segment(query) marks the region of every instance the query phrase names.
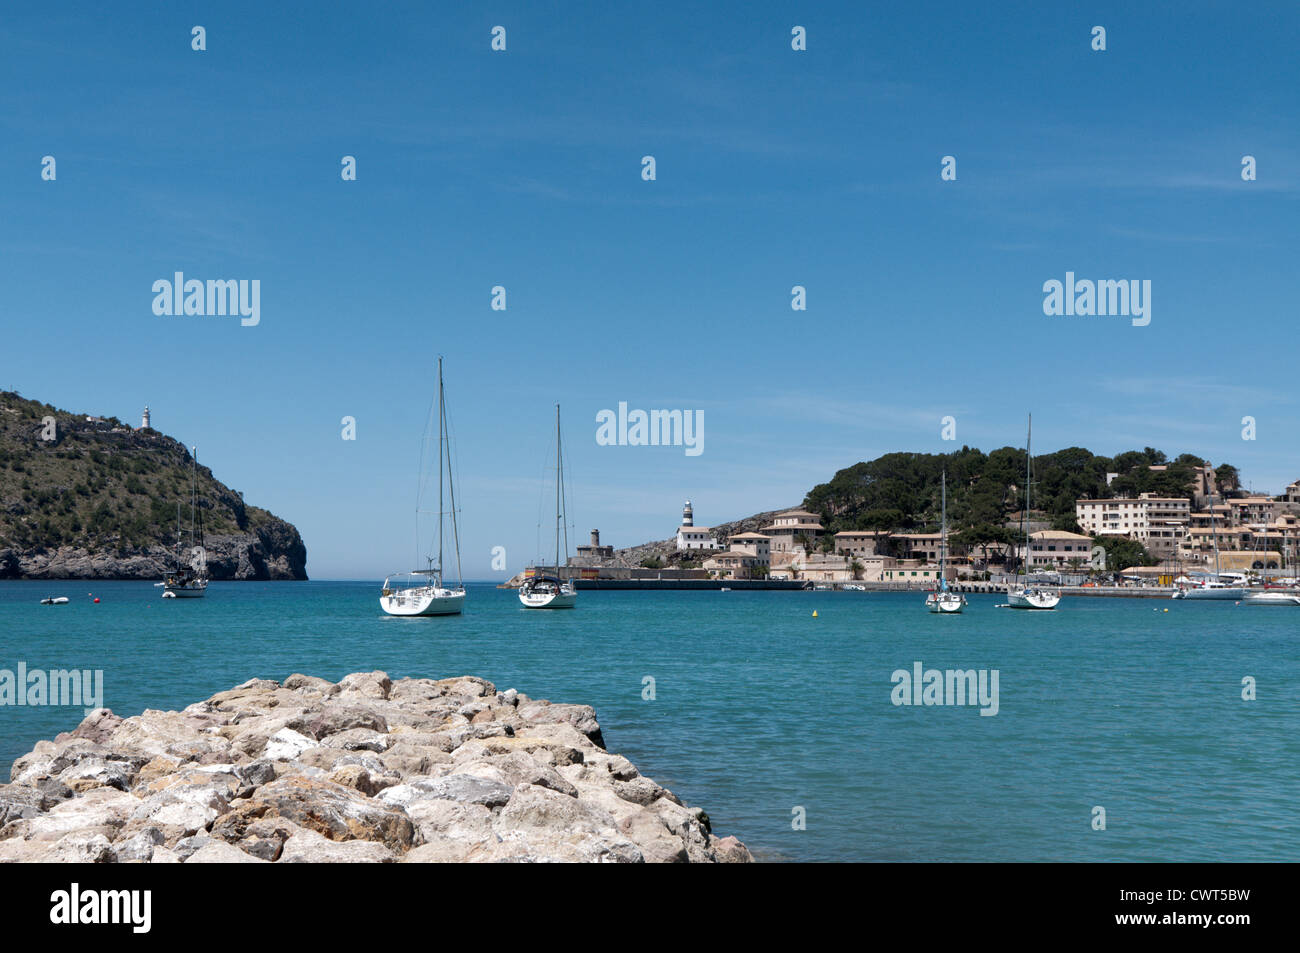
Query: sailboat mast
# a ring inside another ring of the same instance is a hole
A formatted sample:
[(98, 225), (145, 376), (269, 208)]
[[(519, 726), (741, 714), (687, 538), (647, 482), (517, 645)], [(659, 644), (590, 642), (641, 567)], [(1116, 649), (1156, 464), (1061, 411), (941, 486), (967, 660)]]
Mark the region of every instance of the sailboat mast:
[(1217, 529), (1214, 512), (1213, 495), (1209, 497), (1211, 522), (1212, 538), (1215, 560), (1215, 574), (1216, 582), (1219, 581), (1220, 563), (1219, 549), (1217, 541)]
[(1031, 472), (1032, 420), (1032, 414), (1028, 418), (1026, 454), (1025, 503), (1024, 512), (1022, 516), (1022, 529), (1024, 533), (1025, 547), (1024, 567), (1028, 576), (1030, 553), (1029, 518), (1030, 504)]
[(560, 483), (562, 469), (560, 430), (560, 404), (556, 403), (556, 449), (557, 453), (556, 484), (555, 555), (555, 569), (557, 580), (559, 577), (559, 546), (561, 511), (561, 487)]
[(438, 443), (439, 465), (438, 512), (439, 519), (438, 536), (438, 556), (437, 567), (440, 582), (443, 559), (443, 464), (444, 414), (444, 403), (442, 357), (438, 357), (438, 382), (439, 432)]
[[(463, 587), (463, 575), (460, 554), (458, 523), (456, 517), (457, 510), (449, 442), (449, 437), (446, 454), (447, 466), (447, 485), (449, 494), (450, 508), (449, 512), (453, 530), (453, 541), (456, 555), (457, 583), (458, 587)], [(444, 404), (440, 414), (442, 430), (447, 432), (445, 406)], [(441, 548), (440, 550), (439, 581), (442, 584)], [(440, 393), (442, 392), (440, 378)]]
[(197, 446), (191, 448), (192, 461), (191, 498), (191, 540), (192, 544), (195, 537), (194, 533), (195, 523), (195, 499), (196, 489), (195, 485), (196, 475), (196, 460)]
[(942, 472), (941, 491), (941, 548), (940, 571), (940, 587), (946, 590), (946, 575), (945, 571), (946, 559), (946, 470)]

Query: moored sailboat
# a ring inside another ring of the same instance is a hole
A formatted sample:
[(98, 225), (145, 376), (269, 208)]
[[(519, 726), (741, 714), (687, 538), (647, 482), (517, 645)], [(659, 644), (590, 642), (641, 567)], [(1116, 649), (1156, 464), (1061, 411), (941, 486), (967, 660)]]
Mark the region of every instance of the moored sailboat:
[(196, 535), (197, 485), (196, 473), (197, 463), (197, 447), (191, 447), (192, 474), (191, 489), (191, 513), (190, 536), (192, 542), (196, 542), (187, 561), (183, 558), (183, 542), (179, 502), (177, 506), (177, 538), (173, 569), (166, 576), (163, 582), (155, 585), (164, 588), (163, 598), (199, 598), (205, 595), (208, 584), (202, 515), (198, 515)]
[(967, 603), (964, 595), (949, 589), (946, 576), (946, 552), (947, 546), (946, 511), (946, 470), (942, 473), (941, 488), (941, 534), (939, 582), (937, 590), (927, 595), (925, 606), (931, 613), (960, 613)]
[(519, 591), (519, 598), (523, 606), (530, 609), (551, 609), (574, 608), (576, 604), (576, 588), (572, 580), (562, 581), (559, 577), (560, 567), (560, 538), (563, 530), (566, 563), (568, 558), (567, 525), (563, 488), (562, 451), (560, 419), (560, 405), (556, 404), (556, 505), (555, 528), (555, 575), (536, 574), (526, 579)]
[[(1016, 584), (1009, 588), (1007, 607), (1034, 610), (1054, 610), (1062, 598), (1059, 590), (1044, 586), (1032, 584), (1029, 580), (1027, 571), (1025, 581), (1019, 583), (1020, 567), (1017, 565)], [(1027, 434), (1025, 504), (1022, 525), (1024, 529), (1025, 556), (1023, 561), (1028, 571), (1031, 549), (1030, 542), (1029, 521), (1031, 486), (1031, 463), (1032, 415), (1030, 415)]]
[[(426, 556), (426, 568), (392, 574), (384, 580), (379, 603), (384, 612), (396, 616), (438, 616), (462, 613), (466, 595), (461, 573), (458, 528), (447, 432), (442, 360), (438, 359), (438, 502), (437, 559), (431, 553)], [(449, 492), (458, 584), (454, 587), (445, 585), (443, 579), (444, 526), (447, 513), (443, 508), (444, 468)], [(417, 553), (419, 548), (419, 516), (421, 512), (421, 493), (417, 493)]]
[(1248, 594), (1248, 589), (1224, 581), (1221, 573), (1217, 526), (1215, 522), (1213, 496), (1210, 496), (1208, 501), (1215, 567), (1213, 576), (1194, 583), (1181, 585), (1176, 589), (1170, 598), (1196, 601), (1207, 600), (1228, 600), (1237, 601), (1245, 599)]

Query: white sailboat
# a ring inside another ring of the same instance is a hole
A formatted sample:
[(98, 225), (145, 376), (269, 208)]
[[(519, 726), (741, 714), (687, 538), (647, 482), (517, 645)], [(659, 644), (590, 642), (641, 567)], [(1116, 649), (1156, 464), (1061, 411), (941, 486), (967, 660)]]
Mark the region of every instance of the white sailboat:
[[(1060, 591), (1045, 586), (1030, 584), (1027, 571), (1024, 584), (1019, 582), (1019, 566), (1016, 571), (1017, 584), (1010, 588), (1008, 594), (1008, 607), (1033, 610), (1053, 610), (1061, 600)], [(1030, 415), (1027, 436), (1027, 446), (1024, 524), (1025, 553), (1024, 562), (1028, 571), (1031, 550), (1030, 545), (1029, 520), (1031, 483), (1031, 461), (1032, 415)]]
[(190, 539), (198, 542), (193, 547), (188, 561), (183, 561), (182, 533), (179, 502), (177, 506), (177, 538), (174, 569), (167, 574), (163, 582), (154, 585), (163, 587), (163, 598), (199, 598), (204, 596), (209, 582), (206, 569), (206, 551), (204, 547), (202, 518), (200, 513), (198, 520), (197, 537), (195, 533), (197, 489), (196, 475), (197, 461), (197, 447), (191, 447), (192, 466)]
[(1227, 600), (1238, 601), (1246, 598), (1249, 589), (1224, 582), (1221, 574), (1219, 548), (1217, 542), (1217, 527), (1215, 522), (1213, 496), (1209, 496), (1209, 502), (1212, 541), (1214, 549), (1215, 571), (1213, 576), (1190, 584), (1180, 585), (1172, 595), (1172, 599), (1198, 600)]
[(938, 589), (927, 595), (925, 605), (931, 613), (960, 613), (967, 603), (964, 595), (949, 589), (946, 577), (946, 544), (947, 540), (946, 519), (946, 470), (942, 473), (941, 492), (941, 521), (940, 575)]
[(536, 609), (559, 609), (576, 607), (577, 590), (572, 580), (562, 581), (558, 575), (560, 571), (560, 540), (562, 527), (564, 535), (566, 564), (568, 559), (567, 526), (563, 490), (562, 454), (560, 420), (560, 405), (556, 404), (556, 504), (554, 576), (536, 574), (526, 579), (519, 591), (519, 599), (525, 608)]
[[(439, 458), (437, 556), (436, 564), (432, 554), (426, 556), (426, 568), (403, 573), (395, 573), (386, 578), (381, 591), (380, 604), (385, 613), (396, 616), (438, 616), (462, 613), (466, 594), (461, 573), (458, 528), (447, 431), (442, 359), (438, 358), (438, 454)], [(444, 461), (451, 506), (450, 512), (455, 550), (458, 585), (454, 587), (445, 585), (443, 579), (443, 538), (446, 513), (443, 508)], [(420, 494), (417, 494), (417, 552), (419, 547), (419, 534)]]

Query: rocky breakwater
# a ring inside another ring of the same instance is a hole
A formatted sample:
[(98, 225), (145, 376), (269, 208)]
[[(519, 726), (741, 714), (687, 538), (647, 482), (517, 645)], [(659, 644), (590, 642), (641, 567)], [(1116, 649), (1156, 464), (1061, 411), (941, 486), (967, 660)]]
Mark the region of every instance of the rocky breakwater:
[(735, 838), (713, 836), (708, 816), (641, 774), (626, 758), (607, 752), (592, 707), (535, 700), (474, 677), (390, 680), (384, 672), (350, 674), (338, 683), (296, 674), (281, 682), (255, 679), (174, 713), (151, 710), (125, 720), (102, 708), (92, 713), (73, 731), (39, 743), (11, 766), (11, 784), (0, 786), (0, 861), (149, 862), (710, 862), (751, 861), (750, 852)]

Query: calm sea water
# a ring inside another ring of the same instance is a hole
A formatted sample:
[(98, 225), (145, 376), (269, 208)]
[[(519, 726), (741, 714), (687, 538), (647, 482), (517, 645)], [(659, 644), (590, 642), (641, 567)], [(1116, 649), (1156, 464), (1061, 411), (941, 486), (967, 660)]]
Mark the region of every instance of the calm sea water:
[[(1068, 598), (1053, 614), (994, 609), (997, 597), (975, 595), (961, 617), (932, 616), (923, 610), (921, 594), (802, 592), (583, 592), (575, 612), (522, 611), (513, 592), (472, 585), (465, 616), (436, 619), (393, 619), (378, 610), (378, 583), (214, 583), (203, 600), (161, 600), (151, 583), (0, 582), (0, 669), (102, 668), (106, 706), (121, 714), (181, 707), (252, 677), (281, 678), (298, 671), (335, 680), (355, 670), (385, 669), (393, 678), (475, 674), (536, 697), (595, 705), (608, 746), (712, 817), (715, 831), (738, 835), (762, 859), (903, 861), (1300, 860), (1300, 660), (1300, 610), (1158, 600)], [(998, 669), (1000, 712), (989, 718), (973, 707), (895, 707), (890, 674), (918, 661), (927, 668)], [(0, 707), (0, 772), (37, 741), (77, 725), (80, 709)], [(1241, 700), (1244, 676), (1257, 679), (1258, 701)], [(1107, 830), (1091, 830), (1093, 806), (1106, 809)], [(69, 595), (66, 607), (39, 606), (44, 595)], [(642, 700), (644, 676), (655, 678), (656, 699)], [(796, 807), (806, 811), (806, 830), (791, 826)]]

